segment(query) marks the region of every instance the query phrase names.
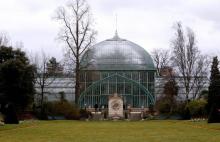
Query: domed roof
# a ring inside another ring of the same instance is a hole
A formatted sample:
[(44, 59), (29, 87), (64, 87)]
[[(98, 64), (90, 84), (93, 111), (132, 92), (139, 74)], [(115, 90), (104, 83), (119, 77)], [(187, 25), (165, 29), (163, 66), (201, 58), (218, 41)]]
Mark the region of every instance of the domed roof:
[(85, 70), (155, 70), (155, 69), (152, 58), (151, 57), (143, 48), (136, 44), (132, 42), (125, 39), (120, 39), (116, 31), (115, 35), (112, 39), (108, 39), (96, 44), (83, 55), (81, 62), (83, 66), (86, 66)]

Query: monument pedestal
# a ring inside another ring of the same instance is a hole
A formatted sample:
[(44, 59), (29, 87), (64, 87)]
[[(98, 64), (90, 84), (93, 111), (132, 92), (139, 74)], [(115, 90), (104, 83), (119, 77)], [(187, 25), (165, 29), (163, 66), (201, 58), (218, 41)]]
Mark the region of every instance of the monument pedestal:
[(123, 111), (123, 101), (122, 97), (118, 96), (116, 92), (114, 95), (109, 97), (108, 108), (108, 115), (109, 119), (117, 120), (120, 119), (124, 118)]

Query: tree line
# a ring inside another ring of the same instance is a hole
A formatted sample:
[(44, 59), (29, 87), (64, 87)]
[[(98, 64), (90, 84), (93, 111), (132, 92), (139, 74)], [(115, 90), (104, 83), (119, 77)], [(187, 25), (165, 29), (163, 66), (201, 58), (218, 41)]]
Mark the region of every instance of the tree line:
[[(182, 80), (184, 88), (184, 98), (185, 102), (199, 98), (199, 95), (204, 85), (205, 80), (209, 73), (207, 69), (209, 66), (210, 61), (208, 56), (202, 54), (197, 45), (196, 36), (192, 29), (188, 28), (184, 29), (181, 22), (177, 22), (174, 27), (175, 31), (175, 35), (172, 41), (170, 50), (160, 49), (155, 49), (152, 54), (159, 75), (162, 76), (162, 69), (170, 66), (173, 70), (168, 70), (170, 77), (166, 85), (163, 93), (167, 95), (171, 103), (174, 101), (172, 97), (177, 95), (178, 89), (178, 84), (176, 83), (175, 76), (180, 76)], [(30, 62), (25, 53), (19, 49), (15, 49), (7, 45), (9, 40), (4, 36), (0, 36), (0, 75), (0, 97), (2, 102), (12, 102), (13, 104), (20, 105), (17, 109), (28, 107), (29, 102), (33, 101), (33, 94), (35, 94), (34, 85), (36, 83), (40, 86), (41, 90), (39, 94), (41, 99), (40, 106), (42, 113), (43, 109), (45, 87), (52, 83), (51, 76), (54, 78), (56, 77), (57, 61), (53, 58), (49, 59), (44, 54), (34, 62)], [(94, 24), (92, 19), (89, 4), (84, 0), (71, 0), (64, 6), (57, 8), (54, 19), (60, 23), (60, 31), (58, 34), (58, 39), (63, 43), (66, 50), (66, 56), (68, 59), (68, 65), (75, 81), (75, 103), (77, 104), (80, 93), (79, 78), (80, 80), (80, 71), (86, 66), (82, 66), (81, 61), (82, 56), (88, 51), (94, 42), (97, 31), (93, 28)], [(52, 71), (47, 67), (52, 66)], [(193, 96), (189, 95), (193, 90)], [(173, 106), (170, 111), (172, 111)], [(22, 102), (15, 102), (20, 101)]]
[[(161, 112), (165, 110), (171, 114), (172, 114), (174, 109), (183, 106), (182, 108), (184, 115), (191, 113), (191, 115), (199, 116), (197, 115), (209, 116), (209, 122), (213, 122), (218, 117), (219, 121), (220, 120), (219, 116), (220, 112), (217, 112), (217, 108), (219, 108), (220, 101), (218, 96), (220, 87), (219, 82), (219, 76), (218, 63), (217, 57), (213, 57), (212, 67), (210, 67), (211, 59), (209, 55), (202, 54), (197, 45), (197, 42), (195, 34), (192, 29), (188, 27), (184, 29), (181, 22), (177, 22), (174, 26), (175, 35), (171, 41), (171, 45), (170, 49), (155, 49), (152, 53), (152, 55), (157, 71), (159, 77), (166, 78), (162, 88), (162, 96), (159, 96), (158, 100), (161, 101), (157, 104), (162, 108)], [(178, 97), (180, 97), (179, 102), (184, 102), (177, 105), (177, 101), (176, 103)], [(183, 93), (179, 95), (179, 91), (183, 91)], [(167, 106), (160, 106), (165, 104)], [(209, 76), (210, 74), (210, 80), (208, 76)]]

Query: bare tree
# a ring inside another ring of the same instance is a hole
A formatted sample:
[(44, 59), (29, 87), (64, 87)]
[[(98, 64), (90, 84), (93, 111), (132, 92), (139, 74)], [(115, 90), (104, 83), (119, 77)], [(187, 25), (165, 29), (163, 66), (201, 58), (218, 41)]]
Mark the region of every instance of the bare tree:
[(197, 61), (196, 68), (193, 79), (193, 83), (192, 84), (194, 88), (192, 88), (193, 93), (192, 94), (192, 99), (194, 100), (200, 97), (201, 96), (199, 96), (202, 90), (204, 90), (204, 87), (207, 87), (207, 81), (209, 80), (208, 78), (208, 74), (207, 67), (209, 67), (210, 63), (210, 61), (207, 56), (202, 55), (200, 56), (199, 56)]
[(157, 71), (159, 75), (160, 77), (161, 75), (161, 69), (162, 69), (169, 66), (170, 58), (170, 54), (169, 50), (163, 49), (154, 49), (152, 53), (152, 55), (154, 62), (156, 66)]
[(169, 115), (171, 115), (172, 114), (176, 104), (176, 98), (178, 95), (178, 91), (179, 87), (176, 81), (174, 76), (171, 76), (165, 84), (164, 83), (163, 90), (164, 88), (163, 93), (164, 95), (163, 100), (166, 100), (170, 107), (169, 110)]
[[(58, 69), (51, 69), (51, 66), (49, 64), (50, 59), (42, 50), (41, 56), (36, 55), (34, 59), (34, 61), (32, 61), (35, 66), (36, 70), (35, 80), (37, 85), (39, 86), (40, 90), (38, 93), (39, 97), (39, 105), (41, 113), (42, 116), (43, 114), (43, 105), (45, 101), (44, 99), (45, 97), (45, 93), (50, 93), (48, 92), (47, 92), (45, 88), (52, 84), (53, 82), (56, 78), (56, 70)], [(58, 67), (57, 65), (55, 68)], [(54, 57), (50, 58), (53, 59), (53, 58)]]
[[(201, 54), (196, 44), (196, 41), (194, 32), (189, 28), (187, 28), (187, 30), (186, 34), (185, 34), (181, 24), (179, 21), (176, 25), (175, 29), (176, 33), (174, 40), (172, 40), (172, 60), (182, 80), (184, 88), (185, 96), (185, 100), (191, 99), (195, 99), (199, 91), (200, 90), (194, 91), (193, 91), (197, 86), (197, 89), (203, 88), (204, 82), (207, 78), (206, 79), (207, 73), (207, 64), (208, 62), (206, 56), (202, 55)], [(193, 96), (189, 96), (191, 91), (191, 94), (192, 92)]]
[(7, 46), (9, 43), (9, 36), (8, 38), (7, 34), (3, 33), (0, 33), (0, 46)]
[(73, 67), (75, 83), (75, 101), (77, 104), (80, 93), (80, 72), (81, 68), (80, 64), (80, 60), (83, 55), (89, 48), (93, 42), (95, 38), (96, 32), (92, 27), (92, 22), (90, 10), (89, 6), (85, 0), (71, 0), (67, 5), (63, 7), (59, 7), (56, 12), (56, 16), (55, 19), (60, 22), (60, 23), (62, 27), (60, 33), (58, 34), (59, 38), (59, 39), (63, 41), (67, 50), (70, 55), (71, 59), (73, 62)]

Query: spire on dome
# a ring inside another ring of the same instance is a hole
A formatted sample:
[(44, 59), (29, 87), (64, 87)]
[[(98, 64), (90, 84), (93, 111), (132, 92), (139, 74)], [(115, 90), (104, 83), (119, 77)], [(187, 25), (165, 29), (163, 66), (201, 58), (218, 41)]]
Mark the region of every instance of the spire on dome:
[(118, 35), (117, 28), (117, 12), (115, 16), (116, 20), (115, 18), (116, 22), (115, 20), (116, 23), (115, 24), (116, 27), (114, 28), (116, 28), (114, 38), (113, 36), (113, 40), (119, 40), (120, 39)]
[(124, 40), (123, 41), (126, 39), (121, 39), (118, 35), (117, 22), (117, 13), (116, 16), (116, 24), (115, 29), (116, 27), (115, 32), (115, 34), (113, 38), (107, 40), (110, 41), (114, 40), (118, 41), (120, 40), (120, 41)]
[(114, 37), (110, 39), (107, 40), (110, 41), (125, 41), (127, 39), (123, 39), (118, 36), (118, 33), (116, 29)]
[(115, 34), (113, 38), (115, 40), (116, 40), (120, 39), (118, 35), (117, 29), (116, 28)]

